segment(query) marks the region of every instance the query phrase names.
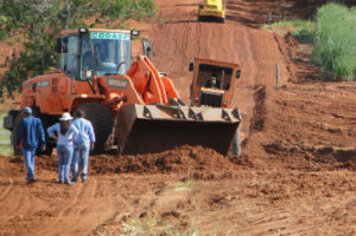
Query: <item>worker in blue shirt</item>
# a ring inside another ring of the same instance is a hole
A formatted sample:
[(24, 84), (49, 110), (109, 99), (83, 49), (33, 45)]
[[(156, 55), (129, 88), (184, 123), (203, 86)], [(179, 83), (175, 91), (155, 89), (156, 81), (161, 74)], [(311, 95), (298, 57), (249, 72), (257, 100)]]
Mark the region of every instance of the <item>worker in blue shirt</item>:
[(60, 184), (64, 181), (65, 184), (72, 184), (69, 177), (70, 169), (71, 162), (73, 153), (73, 142), (78, 135), (78, 131), (76, 127), (71, 123), (72, 119), (71, 115), (66, 111), (59, 120), (61, 121), (53, 125), (47, 129), (49, 136), (57, 140), (57, 154), (59, 161), (58, 172), (59, 170), (59, 182)]
[(25, 107), (23, 110), (23, 118), (20, 123), (18, 136), (16, 142), (17, 148), (22, 148), (26, 166), (27, 170), (27, 180), (29, 184), (35, 182), (34, 176), (35, 158), (35, 154), (40, 142), (40, 145), (43, 151), (45, 150), (45, 137), (43, 128), (41, 120), (32, 116), (32, 109), (29, 107)]
[(89, 152), (94, 149), (95, 137), (94, 130), (92, 125), (90, 121), (84, 118), (85, 114), (82, 110), (77, 110), (74, 115), (75, 119), (74, 119), (73, 123), (79, 131), (78, 137), (74, 140), (74, 151), (72, 167), (72, 182), (76, 182), (77, 180), (79, 168), (79, 162), (81, 167), (81, 178), (83, 183), (87, 181), (88, 168)]

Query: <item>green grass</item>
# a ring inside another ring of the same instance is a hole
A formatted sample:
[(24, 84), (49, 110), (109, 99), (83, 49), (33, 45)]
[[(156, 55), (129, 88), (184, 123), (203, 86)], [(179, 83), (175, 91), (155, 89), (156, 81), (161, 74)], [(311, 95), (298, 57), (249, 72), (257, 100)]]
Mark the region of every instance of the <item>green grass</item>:
[(194, 181), (191, 179), (189, 179), (183, 182), (177, 182), (173, 185), (175, 185), (174, 188), (177, 191), (182, 191), (187, 190), (193, 186), (194, 185)]
[(356, 7), (348, 8), (342, 5), (330, 3), (330, 4), (325, 5), (318, 10), (316, 17), (317, 21), (315, 29), (315, 34), (313, 52), (313, 60), (321, 66), (323, 75), (326, 80), (335, 80), (339, 77), (344, 77), (347, 81), (356, 80)]
[(0, 155), (5, 156), (13, 156), (14, 154), (13, 149), (11, 145), (0, 145)]
[[(10, 140), (10, 135), (11, 133), (7, 130), (3, 128), (3, 122), (4, 116), (7, 114), (3, 113), (0, 113), (0, 141)], [(6, 156), (10, 156), (13, 155), (12, 145), (1, 145), (0, 143), (0, 155)]]
[(287, 21), (282, 21), (278, 22), (268, 25), (266, 24), (262, 26), (263, 29), (267, 29), (272, 30), (272, 31), (282, 35), (286, 34), (287, 32), (291, 32), (294, 36), (298, 38), (311, 40), (313, 37), (313, 33), (315, 25), (315, 22), (311, 21), (301, 20), (289, 20)]
[(155, 228), (157, 224), (158, 220), (157, 219), (153, 217), (146, 216), (144, 217), (136, 217), (128, 219), (122, 226), (123, 226), (123, 231), (124, 231), (126, 235), (157, 235)]
[[(149, 235), (156, 236), (160, 235), (179, 236), (199, 236), (200, 234), (198, 229), (193, 226), (186, 230), (182, 231), (168, 224), (162, 224), (162, 219), (158, 216), (147, 216), (141, 217), (137, 216), (132, 218), (128, 218), (123, 224), (122, 222), (122, 228), (125, 233), (120, 235)], [(218, 235), (217, 231), (212, 235)]]
[(165, 17), (163, 17), (159, 19), (158, 22), (160, 25), (164, 25), (167, 21), (167, 18)]

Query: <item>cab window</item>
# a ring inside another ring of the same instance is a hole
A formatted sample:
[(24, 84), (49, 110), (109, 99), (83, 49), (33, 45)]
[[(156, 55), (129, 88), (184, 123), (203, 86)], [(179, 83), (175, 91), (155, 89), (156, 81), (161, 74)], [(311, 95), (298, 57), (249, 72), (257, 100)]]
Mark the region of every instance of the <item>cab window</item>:
[(225, 90), (229, 90), (233, 72), (232, 68), (218, 66), (205, 64), (200, 64), (199, 67), (198, 75), (197, 80), (197, 86), (200, 87), (206, 87), (206, 85), (211, 77), (215, 77), (216, 78), (216, 82), (218, 89)]
[(77, 60), (78, 50), (78, 36), (74, 35), (69, 35), (71, 36), (62, 37), (62, 46), (63, 44), (60, 62), (60, 69), (71, 78), (76, 78), (78, 66)]

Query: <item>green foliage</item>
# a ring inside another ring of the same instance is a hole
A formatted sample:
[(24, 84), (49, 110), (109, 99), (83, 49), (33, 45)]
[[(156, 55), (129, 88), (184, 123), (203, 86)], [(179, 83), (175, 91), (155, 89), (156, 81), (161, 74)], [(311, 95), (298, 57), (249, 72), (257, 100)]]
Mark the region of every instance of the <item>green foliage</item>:
[(55, 52), (55, 43), (60, 31), (66, 28), (76, 28), (80, 26), (86, 26), (84, 19), (95, 15), (109, 16), (112, 20), (116, 18), (120, 18), (122, 22), (129, 18), (141, 19), (153, 16), (156, 8), (152, 0), (106, 0), (102, 1), (80, 0), (0, 0), (0, 40), (15, 41), (9, 39), (15, 33), (22, 36), (24, 44), (24, 50), (19, 54), (13, 54), (11, 59), (7, 59), (5, 65), (1, 65), (9, 69), (0, 80), (0, 97), (4, 96), (6, 91), (8, 96), (12, 96), (13, 92), (21, 88), (22, 82), (30, 76), (35, 76), (41, 74), (55, 65), (55, 59), (59, 57)]
[(283, 35), (287, 33), (287, 32), (291, 32), (294, 36), (298, 38), (311, 40), (313, 36), (313, 32), (315, 24), (313, 21), (297, 20), (289, 20), (287, 21), (282, 21), (278, 22), (268, 25), (263, 25), (262, 28), (267, 29), (269, 29), (273, 31)]
[(167, 21), (167, 18), (165, 17), (163, 17), (159, 19), (158, 22), (160, 25), (164, 25)]
[(155, 15), (156, 5), (150, 0), (105, 0), (100, 2), (100, 7), (102, 16), (108, 16), (112, 19), (119, 18), (123, 23), (127, 18), (132, 18), (140, 21), (144, 18), (151, 17)]
[(317, 20), (315, 32), (315, 38), (313, 52), (313, 57), (314, 61), (321, 65), (323, 71), (327, 80), (334, 80), (341, 76), (345, 77), (348, 80), (356, 80), (356, 9), (352, 8), (350, 9), (341, 5), (331, 3), (324, 6), (317, 11)]

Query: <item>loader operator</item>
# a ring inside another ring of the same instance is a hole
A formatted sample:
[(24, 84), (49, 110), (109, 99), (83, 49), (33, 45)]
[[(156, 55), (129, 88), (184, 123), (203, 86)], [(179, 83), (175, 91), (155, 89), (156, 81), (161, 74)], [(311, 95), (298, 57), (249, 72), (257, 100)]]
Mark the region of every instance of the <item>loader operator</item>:
[(219, 87), (217, 80), (217, 76), (214, 74), (213, 74), (206, 83), (205, 86), (205, 87), (214, 89), (218, 89)]
[[(83, 60), (83, 67), (81, 67), (85, 70), (97, 70), (109, 72), (111, 68), (107, 68), (107, 65), (105, 68), (104, 62), (111, 62), (108, 57), (106, 57), (105, 53), (102, 51), (101, 46), (101, 45), (97, 43), (97, 44), (94, 45), (94, 57), (91, 50), (89, 50), (84, 53)], [(116, 65), (113, 63), (115, 67), (113, 68), (116, 68)]]
[(94, 47), (94, 58), (91, 50), (89, 50), (84, 53), (83, 62), (83, 68), (87, 70), (93, 70), (96, 68), (95, 64), (98, 63), (98, 65), (105, 60), (101, 50), (101, 46), (99, 44), (95, 44)]
[(100, 44), (95, 44), (94, 47), (94, 56), (98, 63), (103, 62), (105, 62), (107, 60), (104, 55), (102, 51), (101, 46)]
[(86, 70), (93, 70), (97, 67), (95, 67), (95, 62), (91, 51), (88, 51), (84, 53), (83, 62), (83, 68)]

